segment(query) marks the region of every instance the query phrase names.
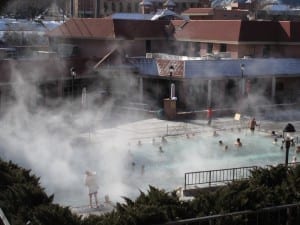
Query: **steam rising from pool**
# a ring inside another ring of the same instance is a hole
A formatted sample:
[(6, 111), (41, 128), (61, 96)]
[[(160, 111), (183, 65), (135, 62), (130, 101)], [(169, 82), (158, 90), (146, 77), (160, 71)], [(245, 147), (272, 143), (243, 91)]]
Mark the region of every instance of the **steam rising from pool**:
[[(100, 106), (95, 107), (91, 105), (86, 109), (74, 111), (73, 105), (80, 105), (81, 99), (66, 102), (62, 107), (50, 110), (37, 106), (40, 95), (36, 87), (19, 78), (16, 70), (15, 90), (16, 102), (8, 107), (1, 119), (0, 150), (1, 159), (12, 161), (28, 169), (41, 178), (41, 185), (46, 188), (47, 193), (55, 195), (55, 202), (65, 205), (76, 206), (88, 204), (87, 191), (83, 180), (85, 170), (97, 171), (98, 176), (100, 201), (103, 201), (105, 195), (109, 195), (112, 201), (121, 201), (122, 195), (133, 198), (138, 195), (140, 190), (146, 191), (150, 185), (169, 190), (173, 190), (179, 186), (183, 186), (185, 172), (243, 166), (274, 164), (284, 162), (284, 152), (280, 150), (280, 142), (277, 146), (272, 143), (272, 138), (256, 133), (252, 136), (247, 130), (223, 131), (216, 137), (212, 136), (213, 130), (205, 125), (198, 126), (194, 135), (173, 137), (166, 137), (168, 144), (161, 143), (161, 134), (152, 125), (158, 122), (158, 127), (165, 126), (165, 122), (154, 119), (141, 122), (143, 129), (137, 130), (134, 123), (120, 126), (107, 126), (111, 122), (115, 122), (115, 118), (109, 118), (114, 104), (113, 99)], [(234, 146), (234, 142), (239, 136), (244, 146), (239, 149)], [(223, 146), (219, 146), (219, 139), (229, 146), (229, 150), (225, 152)], [(127, 120), (129, 114), (124, 113), (122, 117), (123, 121)], [(147, 138), (138, 139), (142, 134), (147, 134)], [(155, 144), (151, 142), (155, 137)], [(142, 142), (138, 146), (138, 140)], [(131, 112), (130, 116), (134, 117)]]

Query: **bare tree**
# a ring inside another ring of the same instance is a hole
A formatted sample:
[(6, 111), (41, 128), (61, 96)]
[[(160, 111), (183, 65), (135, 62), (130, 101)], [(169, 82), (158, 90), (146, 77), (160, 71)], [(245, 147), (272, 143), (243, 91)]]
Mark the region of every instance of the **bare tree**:
[(15, 0), (11, 1), (7, 1), (7, 3), (4, 8), (6, 12), (18, 18), (23, 18), (32, 19), (36, 16), (43, 12), (46, 8), (50, 6), (53, 1), (54, 0)]

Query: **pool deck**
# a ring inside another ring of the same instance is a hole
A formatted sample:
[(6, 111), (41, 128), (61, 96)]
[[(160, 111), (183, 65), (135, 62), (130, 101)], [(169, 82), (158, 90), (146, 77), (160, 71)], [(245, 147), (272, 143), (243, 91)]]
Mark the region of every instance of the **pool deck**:
[[(126, 137), (130, 140), (135, 141), (139, 140), (149, 142), (154, 138), (158, 138), (170, 136), (192, 134), (211, 133), (214, 131), (231, 130), (244, 129), (248, 129), (247, 125), (250, 118), (249, 117), (245, 117), (240, 120), (235, 120), (234, 117), (223, 117), (221, 118), (214, 118), (210, 126), (207, 124), (207, 120), (198, 120), (176, 121), (163, 120), (155, 118), (146, 119), (124, 124), (109, 128), (101, 129), (97, 129), (85, 134), (91, 141), (95, 141), (119, 136)], [(282, 134), (285, 126), (289, 123), (293, 124), (297, 132), (300, 128), (300, 120), (287, 120), (275, 121), (257, 118), (258, 125), (256, 131), (261, 132), (271, 135), (271, 131), (275, 131), (278, 135)], [(300, 136), (299, 131), (294, 134)]]

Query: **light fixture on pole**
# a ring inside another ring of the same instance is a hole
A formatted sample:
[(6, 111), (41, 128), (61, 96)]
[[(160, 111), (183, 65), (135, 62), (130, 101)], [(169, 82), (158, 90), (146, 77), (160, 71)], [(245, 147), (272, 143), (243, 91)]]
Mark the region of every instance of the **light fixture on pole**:
[(242, 98), (245, 94), (245, 87), (244, 74), (245, 66), (242, 62), (240, 65), (241, 75), (241, 92)]
[(172, 97), (172, 92), (171, 85), (171, 81), (174, 71), (175, 70), (173, 65), (172, 64), (169, 68), (169, 86), (170, 100)]
[(77, 75), (74, 67), (71, 67), (70, 70), (70, 74), (72, 78), (71, 89), (72, 94), (72, 98), (74, 98), (74, 82), (76, 75)]
[[(281, 144), (285, 144), (286, 153), (285, 156), (285, 166), (288, 166), (289, 156), (289, 150), (291, 146), (294, 142), (293, 137), (292, 138), (291, 133), (295, 133), (296, 131), (294, 126), (290, 123), (288, 123), (283, 130), (283, 143)], [(286, 132), (286, 137), (285, 135)]]

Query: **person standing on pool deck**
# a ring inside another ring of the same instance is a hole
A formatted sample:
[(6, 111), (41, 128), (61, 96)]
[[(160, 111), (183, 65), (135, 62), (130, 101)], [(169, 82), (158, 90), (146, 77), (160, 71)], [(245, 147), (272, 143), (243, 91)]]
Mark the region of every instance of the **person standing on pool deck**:
[(88, 188), (89, 202), (89, 207), (92, 208), (92, 199), (94, 195), (94, 197), (95, 203), (97, 208), (99, 208), (98, 201), (97, 197), (98, 189), (99, 188), (96, 180), (96, 172), (92, 172), (88, 170), (85, 173), (85, 184)]
[(211, 125), (212, 117), (212, 109), (210, 106), (207, 111), (208, 125), (210, 126)]
[(258, 125), (254, 117), (250, 120), (249, 125), (249, 127), (253, 135), (256, 126), (258, 126)]

